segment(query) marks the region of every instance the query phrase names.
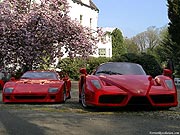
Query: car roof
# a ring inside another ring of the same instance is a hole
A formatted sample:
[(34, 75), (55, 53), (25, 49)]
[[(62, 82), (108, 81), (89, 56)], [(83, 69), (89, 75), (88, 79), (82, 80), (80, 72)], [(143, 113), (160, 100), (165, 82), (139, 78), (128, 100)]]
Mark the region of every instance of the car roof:
[(26, 71), (29, 72), (55, 72), (56, 74), (56, 71), (52, 70), (32, 70), (30, 71)]
[(126, 63), (138, 65), (142, 66), (140, 64), (131, 62), (107, 62), (105, 63), (99, 64), (101, 65), (106, 64), (110, 63), (108, 64), (115, 63), (123, 63), (121, 64)]

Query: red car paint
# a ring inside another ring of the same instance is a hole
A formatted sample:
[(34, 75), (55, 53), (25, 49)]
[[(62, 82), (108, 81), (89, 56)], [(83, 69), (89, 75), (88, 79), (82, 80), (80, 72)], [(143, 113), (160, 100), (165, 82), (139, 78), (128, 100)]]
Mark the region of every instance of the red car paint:
[[(64, 81), (62, 77), (61, 79), (59, 76), (56, 72), (52, 71), (29, 71), (25, 73), (24, 73), (21, 78), (20, 80), (14, 80), (7, 82), (4, 86), (2, 94), (3, 101), (4, 103), (17, 102), (42, 102), (40, 103), (49, 102), (65, 102), (66, 99), (70, 98), (71, 82), (67, 77)], [(14, 90), (9, 90), (9, 89), (13, 89)], [(55, 89), (53, 92), (53, 88)], [(52, 90), (50, 93), (50, 89)], [(42, 75), (43, 73), (43, 77)]]
[(4, 83), (4, 81), (2, 80), (0, 80), (0, 91), (2, 87), (3, 89)]
[(121, 107), (133, 105), (134, 106), (141, 106), (145, 105), (155, 107), (173, 107), (178, 105), (177, 98), (177, 91), (173, 80), (169, 76), (161, 75), (157, 76), (156, 78), (152, 78), (150, 75), (146, 75), (143, 69), (140, 65), (134, 63), (120, 62), (110, 62), (101, 65), (95, 70), (93, 74), (89, 75), (86, 72), (84, 68), (80, 70), (81, 74), (79, 82), (79, 100), (84, 107), (92, 106), (103, 107)]

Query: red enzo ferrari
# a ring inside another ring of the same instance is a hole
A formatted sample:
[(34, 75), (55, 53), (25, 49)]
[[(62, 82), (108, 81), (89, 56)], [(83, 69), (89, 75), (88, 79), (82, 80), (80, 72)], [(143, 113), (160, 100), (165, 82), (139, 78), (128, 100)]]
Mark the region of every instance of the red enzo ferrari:
[(141, 65), (133, 63), (123, 62), (109, 62), (101, 65), (90, 75), (88, 75), (85, 68), (82, 68), (80, 71), (81, 74), (79, 84), (79, 101), (83, 107), (93, 106), (100, 107), (100, 106), (105, 107), (122, 107), (131, 105), (135, 106), (138, 105), (142, 106), (143, 105), (147, 105), (153, 107), (166, 107), (164, 108), (174, 107), (178, 105), (177, 98), (177, 91), (173, 80), (168, 76), (171, 74), (171, 70), (167, 69), (164, 69), (163, 75), (159, 75), (154, 78), (146, 74)]
[(71, 86), (71, 82), (68, 77), (62, 78), (59, 77), (58, 73), (57, 73), (53, 71), (27, 71), (29, 72), (25, 72), (21, 77), (20, 80), (12, 80), (6, 83), (5, 83), (2, 94), (3, 100), (4, 103), (17, 102), (42, 102), (40, 103), (47, 102), (65, 102), (66, 100), (67, 99), (71, 97), (70, 92)]

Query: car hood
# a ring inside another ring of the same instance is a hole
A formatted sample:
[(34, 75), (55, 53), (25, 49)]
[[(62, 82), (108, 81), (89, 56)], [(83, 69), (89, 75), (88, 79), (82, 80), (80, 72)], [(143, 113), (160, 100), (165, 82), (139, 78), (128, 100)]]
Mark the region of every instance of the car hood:
[(116, 86), (125, 91), (129, 93), (136, 94), (140, 94), (145, 95), (150, 89), (150, 82), (148, 78), (151, 76), (141, 75), (109, 75), (107, 76), (100, 76), (100, 79), (109, 84), (112, 85)]
[(20, 80), (15, 82), (9, 83), (10, 84), (5, 86), (8, 87), (14, 87), (14, 92), (19, 93), (24, 93), (28, 92), (35, 93), (43, 92), (47, 92), (50, 87), (57, 88), (61, 87), (63, 85), (63, 81), (51, 80), (38, 80), (22, 79), (24, 80)]

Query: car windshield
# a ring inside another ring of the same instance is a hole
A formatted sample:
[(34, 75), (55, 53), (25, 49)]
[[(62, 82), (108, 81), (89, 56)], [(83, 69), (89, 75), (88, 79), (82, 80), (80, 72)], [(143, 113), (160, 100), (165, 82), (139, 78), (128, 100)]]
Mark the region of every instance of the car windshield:
[(103, 74), (116, 75), (146, 75), (146, 74), (142, 67), (141, 66), (141, 65), (133, 63), (123, 62), (110, 62), (108, 63), (107, 63), (100, 65), (97, 69), (94, 74), (97, 75)]
[(21, 78), (22, 79), (48, 79), (57, 80), (57, 76), (56, 73), (52, 72), (27, 72), (23, 74)]

